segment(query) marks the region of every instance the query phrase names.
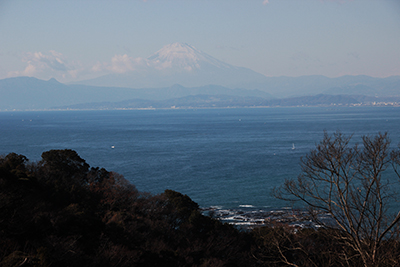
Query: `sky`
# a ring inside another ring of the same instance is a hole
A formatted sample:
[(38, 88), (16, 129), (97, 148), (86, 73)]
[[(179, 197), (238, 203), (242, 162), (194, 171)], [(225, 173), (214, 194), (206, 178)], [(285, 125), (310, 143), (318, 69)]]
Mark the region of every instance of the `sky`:
[(71, 82), (88, 79), (114, 72), (113, 64), (123, 64), (125, 60), (147, 58), (167, 44), (178, 42), (186, 43), (220, 60), (232, 65), (249, 68), (266, 76), (284, 76), (323, 75), (329, 77), (337, 77), (345, 75), (367, 75), (375, 77), (387, 77), (400, 74), (400, 0), (191, 0), (119, 0), (115, 1), (97, 0), (0, 0), (0, 79), (19, 76), (29, 76), (47, 80), (53, 77), (62, 82)]

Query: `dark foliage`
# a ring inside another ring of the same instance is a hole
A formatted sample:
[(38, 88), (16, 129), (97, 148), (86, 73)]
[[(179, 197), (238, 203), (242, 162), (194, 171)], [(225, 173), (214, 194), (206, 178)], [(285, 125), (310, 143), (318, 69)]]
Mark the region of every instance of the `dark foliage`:
[[(140, 192), (121, 175), (98, 168), (92, 168), (73, 150), (52, 150), (42, 154), (42, 160), (36, 163), (29, 163), (26, 157), (12, 153), (0, 158), (0, 266), (166, 266), (285, 266), (289, 265), (296, 266), (359, 266), (358, 257), (348, 258), (341, 245), (333, 237), (339, 234), (327, 229), (314, 230), (310, 229), (298, 230), (282, 225), (259, 228), (252, 231), (240, 231), (232, 226), (202, 215), (198, 205), (186, 195), (167, 189), (163, 194), (155, 195)], [(391, 240), (383, 243), (387, 256), (387, 261), (384, 266), (395, 266), (400, 264), (394, 255), (399, 255), (400, 245), (398, 241)]]
[(52, 150), (42, 154), (42, 160), (37, 163), (29, 164), (26, 157), (12, 153), (0, 159), (0, 266), (238, 266), (253, 265), (249, 258), (250, 241), (248, 235), (201, 214), (198, 205), (187, 196), (171, 190), (159, 195), (152, 195), (138, 192), (135, 187), (125, 180), (121, 175), (98, 168), (92, 168), (73, 150)]

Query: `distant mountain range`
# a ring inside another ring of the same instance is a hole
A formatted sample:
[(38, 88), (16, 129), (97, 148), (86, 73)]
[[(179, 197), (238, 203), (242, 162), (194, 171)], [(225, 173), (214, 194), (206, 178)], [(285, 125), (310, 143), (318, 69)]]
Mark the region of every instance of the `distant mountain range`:
[[(334, 104), (343, 105), (370, 105), (378, 103), (391, 103), (395, 105), (400, 102), (400, 82), (398, 77), (394, 77), (383, 79), (381, 85), (378, 78), (372, 78), (375, 84), (374, 86), (364, 85), (373, 83), (362, 83), (362, 77), (369, 81), (371, 77), (357, 76), (350, 80), (358, 79), (361, 83), (354, 85), (343, 83), (344, 86), (333, 87), (329, 90), (322, 89), (314, 95), (280, 98), (274, 97), (265, 91), (244, 89), (232, 89), (216, 85), (187, 88), (177, 84), (169, 87), (161, 88), (149, 88), (135, 89), (116, 87), (101, 87), (82, 85), (68, 85), (60, 83), (53, 79), (46, 81), (28, 77), (11, 78), (0, 80), (0, 110), (31, 110), (54, 109), (104, 109), (127, 108), (144, 108), (199, 107), (242, 107), (265, 106), (301, 106), (330, 105)], [(286, 84), (296, 84), (296, 79), (299, 85), (306, 86), (300, 82), (306, 80), (311, 83), (312, 79), (309, 75), (304, 77), (292, 78), (288, 77)], [(343, 80), (348, 77), (335, 78)]]
[(148, 58), (126, 63), (129, 67), (121, 70), (123, 73), (110, 74), (94, 79), (77, 82), (79, 84), (98, 86), (137, 88), (165, 88), (177, 84), (187, 87), (200, 87), (212, 84), (229, 88), (254, 89), (266, 92), (276, 97), (290, 97), (321, 94), (355, 94), (385, 96), (395, 96), (400, 94), (400, 75), (383, 79), (366, 76), (345, 76), (337, 78), (330, 78), (323, 76), (279, 77), (267, 77), (248, 68), (237, 67), (221, 61), (187, 44), (181, 43), (175, 43), (165, 46)]
[(257, 90), (233, 89), (215, 85), (210, 85), (199, 87), (187, 88), (177, 84), (166, 88), (150, 88), (136, 89), (116, 87), (101, 87), (82, 85), (68, 85), (60, 83), (54, 79), (46, 81), (30, 77), (15, 77), (0, 80), (0, 110), (35, 110), (57, 108), (61, 106), (67, 106), (88, 103), (102, 102), (106, 101), (111, 102), (115, 102), (133, 99), (146, 99), (152, 101), (161, 101), (173, 98), (179, 98), (192, 95), (206, 94), (209, 95), (232, 95), (240, 97), (258, 97), (268, 99), (272, 97), (270, 94)]
[(126, 62), (128, 68), (120, 69), (121, 73), (108, 75), (74, 84), (63, 84), (53, 79), (47, 81), (29, 77), (22, 77), (10, 78), (0, 80), (0, 110), (33, 110), (59, 108), (97, 109), (102, 108), (140, 108), (157, 107), (161, 108), (180, 107), (233, 107), (256, 106), (288, 106), (340, 104), (344, 105), (398, 102), (400, 95), (400, 76), (394, 76), (386, 78), (377, 78), (366, 76), (344, 76), (336, 78), (330, 78), (323, 76), (277, 77), (268, 77), (246, 68), (236, 67), (223, 62), (187, 44), (176, 43), (166, 46), (148, 58), (140, 60)]

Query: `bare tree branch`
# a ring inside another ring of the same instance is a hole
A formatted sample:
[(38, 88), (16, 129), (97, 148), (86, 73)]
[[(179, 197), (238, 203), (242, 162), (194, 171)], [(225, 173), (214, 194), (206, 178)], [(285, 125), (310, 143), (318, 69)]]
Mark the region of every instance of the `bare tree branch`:
[[(361, 145), (350, 146), (351, 138), (337, 132), (330, 136), (325, 132), (323, 140), (307, 155), (301, 159), (301, 165), (302, 171), (298, 178), (285, 181), (284, 185), (274, 191), (278, 198), (294, 201), (300, 201), (312, 208), (329, 213), (335, 223), (320, 221), (318, 223), (328, 228), (334, 227), (342, 231), (337, 237), (345, 246), (360, 257), (365, 266), (376, 266), (383, 260), (384, 254), (380, 252), (383, 241), (388, 240), (398, 233), (398, 226), (400, 219), (400, 212), (395, 216), (389, 213), (389, 204), (396, 199), (396, 193), (393, 186), (393, 180), (399, 184), (400, 179), (390, 179), (387, 175), (393, 174), (399, 178), (400, 152), (400, 147), (395, 150), (390, 150), (390, 141), (387, 133), (380, 133), (373, 137), (363, 136)], [(346, 259), (350, 259), (350, 255), (345, 255)], [(390, 165), (393, 172), (388, 172)], [(385, 177), (386, 181), (381, 177)]]

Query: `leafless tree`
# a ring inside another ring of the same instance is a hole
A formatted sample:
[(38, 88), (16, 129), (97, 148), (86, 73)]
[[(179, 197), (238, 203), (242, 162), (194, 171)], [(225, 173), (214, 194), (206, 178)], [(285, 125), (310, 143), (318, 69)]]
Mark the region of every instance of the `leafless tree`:
[[(363, 136), (361, 145), (350, 145), (351, 137), (347, 137), (339, 132), (329, 135), (325, 132), (323, 140), (305, 157), (301, 161), (302, 172), (297, 179), (287, 180), (282, 187), (276, 189), (276, 196), (282, 199), (293, 201), (301, 201), (307, 204), (311, 209), (317, 222), (327, 228), (339, 229), (341, 233), (336, 236), (343, 245), (344, 257), (349, 263), (356, 257), (360, 258), (364, 266), (376, 266), (388, 261), (383, 250), (391, 240), (398, 240), (400, 213), (391, 212), (399, 207), (397, 200), (398, 195), (396, 191), (400, 184), (398, 167), (400, 162), (400, 154), (399, 149), (390, 149), (390, 141), (387, 133), (380, 133), (373, 137)], [(322, 221), (318, 219), (317, 212), (330, 214), (332, 221)]]

